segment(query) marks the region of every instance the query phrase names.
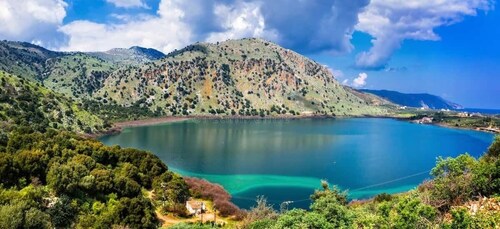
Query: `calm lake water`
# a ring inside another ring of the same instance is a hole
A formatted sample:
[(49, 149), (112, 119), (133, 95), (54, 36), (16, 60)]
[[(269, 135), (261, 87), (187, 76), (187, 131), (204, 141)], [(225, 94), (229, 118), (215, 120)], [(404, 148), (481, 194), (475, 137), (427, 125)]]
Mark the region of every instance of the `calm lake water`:
[(159, 156), (172, 170), (184, 175), (198, 177), (223, 185), (233, 196), (234, 202), (241, 207), (246, 208), (254, 205), (256, 196), (263, 195), (267, 197), (268, 201), (278, 207), (281, 202), (290, 200), (295, 201), (291, 206), (307, 208), (310, 203), (308, 197), (316, 189), (320, 188), (320, 180), (324, 179), (344, 189), (349, 189), (349, 197), (355, 199), (370, 197), (383, 192), (394, 193), (408, 190), (413, 188), (429, 176), (429, 170), (433, 167), (438, 156), (454, 156), (466, 152), (476, 157), (482, 155), (493, 140), (493, 135), (487, 133), (417, 124), (389, 119), (365, 118), (346, 119), (257, 120), (193, 120), (149, 126), (128, 128), (116, 135), (104, 136), (99, 140), (108, 145), (117, 145), (148, 150)]

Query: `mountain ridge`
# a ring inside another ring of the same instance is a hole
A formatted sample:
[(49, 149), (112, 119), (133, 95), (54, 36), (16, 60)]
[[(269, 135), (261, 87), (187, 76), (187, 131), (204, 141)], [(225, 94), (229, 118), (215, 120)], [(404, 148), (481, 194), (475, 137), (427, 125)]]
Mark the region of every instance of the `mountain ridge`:
[[(0, 42), (7, 52), (3, 52), (7, 57), (0, 55), (0, 64), (5, 71), (42, 84), (50, 89), (80, 101), (90, 100), (115, 106), (134, 106), (147, 108), (157, 115), (236, 115), (249, 116), (298, 115), (320, 115), (343, 116), (383, 115), (387, 113), (387, 108), (380, 105), (380, 99), (359, 94), (337, 82), (331, 72), (324, 66), (291, 50), (261, 39), (250, 38), (213, 43), (196, 43), (165, 55), (154, 50), (134, 46), (128, 49), (112, 49), (112, 52), (151, 52), (150, 56), (154, 60), (131, 64), (125, 59), (112, 60), (92, 53), (74, 52), (54, 52), (35, 45), (26, 45), (29, 49), (21, 47), (14, 42)], [(34, 57), (39, 63), (35, 69), (26, 64)], [(123, 53), (116, 56), (122, 57)]]
[(441, 97), (427, 93), (404, 93), (396, 91), (386, 90), (377, 90), (363, 89), (359, 91), (373, 94), (388, 100), (392, 102), (401, 106), (405, 106), (419, 108), (442, 109), (447, 109), (454, 110), (460, 109), (464, 108), (460, 105), (444, 99)]
[(146, 48), (138, 46), (133, 46), (129, 48), (114, 48), (107, 51), (101, 52), (88, 52), (87, 54), (118, 64), (138, 65), (153, 61), (158, 60), (165, 57), (165, 54), (155, 49), (150, 48)]

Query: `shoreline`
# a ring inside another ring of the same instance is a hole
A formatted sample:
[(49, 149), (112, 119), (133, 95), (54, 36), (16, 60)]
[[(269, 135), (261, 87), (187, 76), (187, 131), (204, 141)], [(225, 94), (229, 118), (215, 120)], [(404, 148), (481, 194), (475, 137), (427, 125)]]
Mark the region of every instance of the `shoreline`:
[[(318, 115), (290, 115), (268, 116), (263, 117), (257, 116), (250, 116), (228, 115), (224, 116), (204, 115), (193, 115), (189, 116), (167, 116), (126, 121), (115, 122), (110, 129), (100, 132), (86, 135), (90, 137), (95, 138), (107, 135), (118, 134), (125, 128), (132, 127), (137, 127), (176, 122), (199, 119), (202, 120), (226, 120), (230, 119), (243, 120), (288, 120), (311, 119), (327, 119), (332, 118), (336, 119), (351, 118), (385, 118), (414, 123), (413, 120), (395, 116), (378, 116), (374, 115), (344, 116)], [(422, 125), (432, 125), (447, 128), (478, 131), (495, 134), (499, 134), (494, 132), (481, 129), (482, 128), (472, 128), (451, 126), (443, 123), (431, 123)]]

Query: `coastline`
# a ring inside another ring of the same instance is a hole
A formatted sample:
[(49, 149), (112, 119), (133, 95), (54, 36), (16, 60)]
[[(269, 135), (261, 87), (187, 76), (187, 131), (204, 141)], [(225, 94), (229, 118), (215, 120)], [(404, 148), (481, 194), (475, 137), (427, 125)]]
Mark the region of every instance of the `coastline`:
[[(315, 115), (289, 115), (267, 116), (263, 117), (259, 116), (250, 116), (228, 115), (223, 116), (205, 115), (191, 115), (189, 116), (167, 116), (126, 121), (115, 122), (111, 128), (105, 131), (86, 135), (90, 137), (96, 138), (101, 136), (120, 133), (124, 128), (131, 127), (136, 127), (153, 125), (167, 123), (178, 122), (195, 119), (214, 120), (239, 119), (242, 120), (287, 120), (310, 119), (324, 119), (333, 118), (337, 119), (348, 118), (385, 118), (414, 123), (411, 119), (394, 116), (376, 116), (370, 115), (348, 116)], [(433, 125), (448, 128), (467, 130), (471, 130), (496, 134), (500, 134), (479, 128), (458, 127), (449, 125), (442, 123), (431, 123), (423, 125)]]
[(483, 128), (478, 127), (472, 128), (456, 126), (451, 125), (444, 123), (433, 123), (429, 125), (433, 125), (441, 127), (456, 129), (463, 130), (470, 130), (482, 132), (489, 133), (496, 135), (500, 134), (500, 132), (496, 132), (492, 130), (490, 130)]
[(113, 124), (113, 127), (123, 129), (121, 128), (130, 127), (134, 127), (152, 125), (156, 124), (167, 123), (183, 121), (191, 119), (190, 117), (169, 116), (163, 116), (165, 117), (151, 118), (137, 120), (125, 121), (121, 122), (117, 122)]

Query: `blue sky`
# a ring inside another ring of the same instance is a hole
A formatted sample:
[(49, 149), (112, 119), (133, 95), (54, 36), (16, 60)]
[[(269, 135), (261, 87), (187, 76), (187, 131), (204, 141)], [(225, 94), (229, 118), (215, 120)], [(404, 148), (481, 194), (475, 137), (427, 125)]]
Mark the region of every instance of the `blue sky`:
[(168, 52), (197, 41), (213, 42), (246, 37), (260, 37), (277, 43), (309, 57), (329, 67), (340, 82), (356, 88), (385, 89), (407, 92), (426, 92), (438, 95), (467, 107), (500, 109), (500, 42), (500, 21), (499, 4), (491, 0), (353, 0), (315, 1), (291, 0), (95, 0), (0, 0), (0, 21), (6, 22), (0, 29), (0, 39), (28, 41), (55, 50), (101, 51), (116, 47), (145, 46)]

